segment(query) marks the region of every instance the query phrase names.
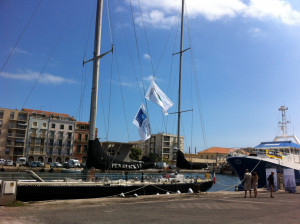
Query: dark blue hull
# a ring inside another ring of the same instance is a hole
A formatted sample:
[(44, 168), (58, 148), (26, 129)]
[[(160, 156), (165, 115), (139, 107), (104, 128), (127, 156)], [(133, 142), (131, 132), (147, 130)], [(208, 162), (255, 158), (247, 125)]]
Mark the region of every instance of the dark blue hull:
[[(261, 160), (261, 162), (259, 157), (238, 157), (232, 156), (227, 158), (227, 161), (231, 166), (235, 172), (238, 176), (240, 180), (243, 180), (244, 176), (244, 172), (246, 168), (250, 171), (254, 172), (254, 171), (258, 173), (259, 178), (258, 183), (258, 188), (262, 188), (267, 186), (266, 179), (266, 171), (264, 171), (268, 168), (272, 168), (276, 169), (278, 174), (283, 174), (283, 169), (286, 168), (291, 168), (277, 164), (265, 161)], [(295, 174), (296, 181), (296, 185), (300, 185), (300, 171), (298, 170), (294, 170)]]

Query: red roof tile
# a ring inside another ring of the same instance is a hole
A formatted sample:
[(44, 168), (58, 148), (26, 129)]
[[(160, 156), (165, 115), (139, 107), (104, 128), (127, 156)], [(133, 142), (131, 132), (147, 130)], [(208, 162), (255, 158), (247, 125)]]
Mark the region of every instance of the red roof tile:
[(227, 154), (235, 150), (236, 149), (228, 148), (216, 147), (213, 147), (209, 148), (200, 152), (197, 153), (200, 154), (215, 154), (213, 153)]

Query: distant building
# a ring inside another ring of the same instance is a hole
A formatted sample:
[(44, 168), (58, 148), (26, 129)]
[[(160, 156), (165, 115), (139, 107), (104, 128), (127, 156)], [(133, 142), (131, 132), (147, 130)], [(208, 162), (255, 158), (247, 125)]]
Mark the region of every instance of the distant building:
[(225, 163), (228, 156), (231, 152), (235, 151), (235, 149), (231, 148), (213, 147), (212, 147), (205, 150), (198, 152), (199, 159), (204, 159), (208, 161), (210, 163)]
[(55, 162), (61, 162), (68, 161), (73, 155), (74, 136), (75, 124), (75, 119), (67, 114), (44, 111), (29, 109), (24, 109), (22, 110), (28, 113), (28, 128), (27, 135), (26, 156), (29, 162), (30, 161)]
[(13, 159), (15, 162), (18, 157), (25, 157), (26, 134), (27, 130), (27, 113), (23, 111), (16, 110), (3, 108), (0, 108), (0, 158), (6, 159)]
[[(176, 151), (178, 147), (177, 146), (177, 135), (167, 134), (163, 133), (159, 133), (157, 134), (152, 134), (150, 139), (149, 139), (145, 141), (144, 150), (146, 155), (148, 155), (152, 153), (159, 155), (159, 156), (169, 160), (169, 161), (173, 161), (176, 160)], [(180, 135), (180, 150), (184, 152), (184, 137)]]
[(90, 123), (77, 121), (75, 125), (75, 133), (74, 152), (74, 158), (79, 160), (81, 162), (86, 162), (87, 158), (87, 154), (89, 137), (89, 124)]

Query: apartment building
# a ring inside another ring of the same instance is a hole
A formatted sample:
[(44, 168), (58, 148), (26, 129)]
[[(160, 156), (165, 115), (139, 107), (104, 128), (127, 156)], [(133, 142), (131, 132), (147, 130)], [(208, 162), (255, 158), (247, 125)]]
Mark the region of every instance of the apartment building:
[(14, 161), (19, 157), (25, 156), (26, 137), (27, 127), (27, 112), (12, 109), (0, 108), (0, 158), (6, 159), (13, 159)]
[(73, 155), (74, 138), (75, 128), (75, 119), (67, 114), (44, 111), (29, 109), (23, 109), (23, 111), (27, 112), (29, 117), (28, 122), (27, 140), (26, 151), (26, 155), (29, 161), (55, 162), (64, 162), (69, 160)]
[[(176, 160), (177, 142), (177, 135), (167, 134), (163, 133), (160, 133), (156, 134), (152, 134), (150, 139), (146, 140), (145, 143), (145, 154), (148, 154), (153, 153), (172, 161)], [(180, 150), (184, 151), (184, 136), (180, 136)]]
[[(79, 160), (81, 162), (86, 162), (87, 158), (87, 153), (89, 137), (89, 123), (85, 122), (81, 122), (77, 121), (75, 125), (75, 132), (74, 151), (74, 158)], [(97, 130), (96, 132), (96, 137), (97, 135)]]

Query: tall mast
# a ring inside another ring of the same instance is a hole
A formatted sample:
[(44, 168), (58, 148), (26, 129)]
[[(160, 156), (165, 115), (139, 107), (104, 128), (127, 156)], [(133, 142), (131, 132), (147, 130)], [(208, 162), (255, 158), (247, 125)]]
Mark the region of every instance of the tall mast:
[(178, 101), (178, 119), (177, 136), (177, 145), (179, 151), (180, 149), (180, 126), (181, 108), (181, 86), (182, 68), (182, 63), (183, 45), (183, 34), (184, 16), (184, 0), (182, 0), (182, 5), (181, 22), (181, 32), (180, 49), (180, 56), (179, 73), (179, 84)]
[(96, 125), (97, 105), (98, 91), (99, 73), (100, 59), (99, 54), (100, 56), (101, 38), (102, 17), (103, 1), (101, 0), (97, 0), (97, 11), (96, 15), (95, 36), (94, 48), (93, 69), (93, 73), (92, 92), (91, 97), (90, 118), (89, 139), (90, 140), (94, 140), (96, 137)]

